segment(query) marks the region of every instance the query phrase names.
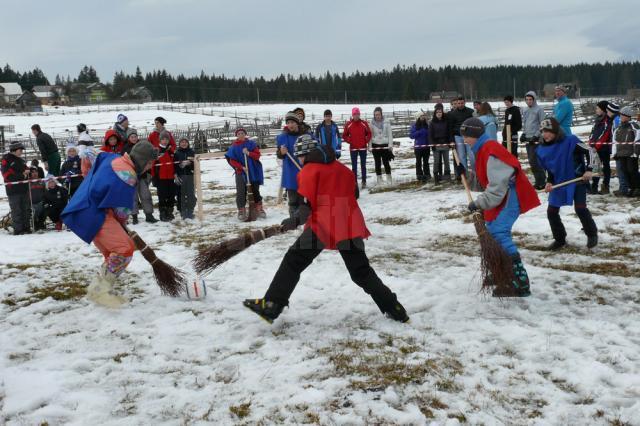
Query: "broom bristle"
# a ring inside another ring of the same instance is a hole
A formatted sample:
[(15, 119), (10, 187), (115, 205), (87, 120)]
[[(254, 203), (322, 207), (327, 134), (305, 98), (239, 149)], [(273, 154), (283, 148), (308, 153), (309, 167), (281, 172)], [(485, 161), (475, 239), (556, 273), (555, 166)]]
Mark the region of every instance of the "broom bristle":
[(514, 291), (512, 283), (514, 279), (514, 276), (511, 259), (503, 248), (493, 237), (488, 231), (483, 217), (479, 214), (474, 214), (473, 217), (475, 229), (479, 239), (480, 247), (482, 286), (482, 291), (487, 291), (492, 288), (491, 283), (495, 285), (497, 289), (501, 290), (504, 295)]
[(131, 233), (131, 237), (136, 247), (140, 252), (145, 260), (152, 265), (152, 267), (156, 281), (161, 290), (162, 294), (177, 297), (182, 293), (186, 287), (187, 281), (184, 273), (180, 270), (168, 264), (157, 257), (155, 253), (141, 238), (137, 233)]
[(282, 232), (279, 224), (259, 230), (255, 230), (246, 232), (239, 236), (214, 245), (200, 251), (193, 261), (194, 268), (198, 274), (209, 272), (247, 248), (261, 240), (267, 238), (280, 234)]

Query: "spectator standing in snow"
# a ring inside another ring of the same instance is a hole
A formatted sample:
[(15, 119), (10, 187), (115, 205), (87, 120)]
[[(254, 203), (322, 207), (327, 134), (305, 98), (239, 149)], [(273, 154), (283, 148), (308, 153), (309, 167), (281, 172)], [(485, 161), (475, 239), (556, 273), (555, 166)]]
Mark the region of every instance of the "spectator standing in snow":
[(30, 219), (29, 185), (25, 183), (15, 184), (11, 183), (22, 181), (29, 177), (29, 170), (25, 162), (22, 157), (24, 153), (24, 145), (18, 141), (10, 143), (9, 152), (3, 156), (1, 164), (1, 170), (6, 187), (5, 188), (9, 203), (12, 223), (14, 231), (14, 235), (31, 234)]
[(634, 115), (633, 110), (630, 106), (625, 106), (620, 111), (620, 123), (615, 132), (613, 137), (615, 144), (615, 158), (620, 161), (621, 166), (628, 185), (628, 191), (625, 196), (632, 197), (640, 197), (640, 175), (638, 171), (638, 157), (640, 154), (640, 125), (636, 122), (631, 120)]
[(565, 134), (566, 135), (572, 135), (571, 129), (574, 111), (573, 103), (569, 99), (566, 94), (566, 88), (562, 86), (557, 86), (555, 89), (555, 96), (557, 101), (553, 108), (553, 115), (559, 123)]
[(179, 208), (182, 219), (193, 219), (195, 214), (193, 214), (196, 203), (194, 180), (194, 165), (195, 151), (190, 147), (189, 140), (184, 137), (180, 139), (174, 158), (176, 162), (176, 180), (178, 184)]
[(393, 151), (393, 142), (392, 127), (390, 121), (383, 116), (382, 108), (378, 106), (374, 109), (373, 120), (371, 120), (369, 127), (371, 131), (371, 147), (373, 154), (376, 174), (378, 184), (382, 183), (382, 166), (384, 163), (385, 175), (386, 173), (387, 184), (391, 184), (392, 180), (390, 160), (394, 158)]
[(35, 124), (31, 126), (32, 134), (36, 137), (36, 141), (44, 164), (44, 168), (51, 174), (58, 176), (60, 172), (61, 159), (57, 144), (49, 134), (42, 132), (41, 128), (39, 124)]
[(38, 178), (38, 170), (31, 167), (29, 179), (32, 180), (28, 183), (30, 192), (29, 196), (30, 208), (33, 220), (34, 231), (43, 230), (45, 229), (46, 212), (44, 202), (45, 188), (45, 184), (44, 180)]
[(600, 177), (595, 175), (592, 180), (592, 184), (589, 192), (594, 195), (601, 194), (605, 195), (610, 193), (610, 183), (611, 171), (610, 164), (612, 135), (612, 119), (606, 114), (608, 103), (605, 99), (597, 103), (595, 110), (596, 116), (589, 139), (589, 145), (595, 152), (598, 156), (602, 164), (602, 171), (604, 179), (600, 192), (598, 188)]
[(474, 117), (478, 117), (481, 115), (482, 115), (480, 110), (483, 103), (482, 101), (478, 100), (474, 100), (473, 103), (474, 114), (473, 115)]
[(629, 190), (628, 182), (624, 173), (622, 162), (616, 158), (617, 145), (614, 138), (615, 132), (620, 124), (621, 120), (619, 112), (620, 112), (620, 106), (614, 102), (609, 102), (606, 111), (607, 115), (610, 119), (612, 136), (611, 154), (616, 162), (616, 172), (619, 184), (619, 189), (612, 192), (617, 197), (626, 196)]
[(426, 113), (422, 111), (417, 114), (415, 123), (411, 124), (410, 136), (414, 141), (414, 153), (416, 160), (416, 176), (419, 182), (426, 182), (431, 179), (429, 163), (430, 150), (429, 143), (429, 126)]
[(76, 146), (67, 146), (66, 153), (67, 157), (61, 168), (61, 174), (66, 177), (65, 180), (65, 187), (68, 192), (68, 197), (71, 198), (82, 182), (83, 178), (81, 168), (81, 162)]
[(498, 121), (493, 110), (491, 106), (488, 102), (483, 102), (480, 107), (478, 117), (484, 125), (485, 133), (490, 140), (497, 140), (497, 133)]
[(522, 128), (522, 115), (519, 107), (513, 104), (514, 100), (513, 95), (508, 95), (504, 97), (505, 110), (504, 117), (504, 126), (502, 131), (503, 145), (507, 149), (507, 126), (510, 126), (511, 148), (511, 152), (517, 159), (518, 155), (518, 133)]
[(323, 145), (333, 148), (337, 158), (339, 159), (341, 155), (341, 146), (342, 142), (338, 126), (332, 119), (332, 111), (328, 109), (324, 111), (324, 119), (317, 127), (315, 131), (315, 138)]
[(350, 152), (352, 169), (357, 181), (358, 177), (358, 159), (360, 159), (361, 171), (361, 184), (362, 188), (366, 188), (366, 168), (367, 152), (371, 146), (369, 144), (372, 137), (371, 129), (366, 121), (360, 119), (360, 110), (358, 107), (352, 108), (352, 117), (345, 125), (342, 139), (350, 145)]
[(156, 117), (154, 121), (155, 129), (148, 137), (149, 141), (159, 153), (158, 158), (151, 170), (154, 185), (158, 191), (158, 202), (161, 221), (170, 221), (174, 219), (173, 210), (175, 205), (176, 187), (174, 180), (175, 178), (174, 155), (177, 148), (176, 142), (172, 134), (165, 127), (167, 121), (162, 117)]
[[(464, 97), (461, 96), (453, 101), (454, 108), (447, 114), (449, 125), (450, 136), (449, 140), (452, 145), (454, 145), (457, 151), (458, 157), (465, 170), (475, 171), (473, 154), (470, 147), (464, 143), (463, 138), (460, 133), (460, 127), (466, 119), (473, 117), (474, 110), (465, 106), (466, 102)], [(456, 177), (459, 182), (461, 179), (458, 172), (459, 168), (456, 167)], [(473, 176), (468, 176), (469, 180), (473, 180)]]
[(535, 91), (528, 91), (525, 96), (525, 100), (527, 107), (523, 113), (523, 132), (520, 139), (521, 142), (526, 144), (527, 157), (535, 180), (535, 187), (538, 191), (544, 189), (546, 178), (545, 171), (540, 166), (537, 161), (536, 151), (540, 141), (540, 125), (545, 116), (543, 108), (537, 104), (537, 97)]
[(123, 142), (127, 139), (128, 134), (129, 122), (127, 117), (123, 114), (118, 114), (117, 120), (112, 129), (117, 132)]
[[(151, 177), (149, 171), (147, 171), (138, 176), (138, 182), (136, 186), (136, 193), (132, 211), (132, 223), (136, 225), (139, 221), (138, 215), (139, 213), (139, 205), (142, 205), (142, 208), (145, 215), (145, 222), (150, 223), (155, 223), (158, 221), (153, 215), (154, 210), (152, 196), (150, 190)], [(130, 128), (127, 131), (127, 140), (122, 151), (122, 155), (126, 154), (130, 154), (134, 146), (139, 142), (139, 138), (136, 129)]]
[(87, 175), (89, 170), (95, 161), (96, 153), (93, 140), (89, 134), (86, 125), (82, 123), (77, 125), (77, 130), (79, 134), (78, 139), (78, 155), (81, 161), (81, 170), (83, 177)]
[(449, 144), (450, 136), (449, 121), (444, 112), (443, 104), (439, 103), (435, 105), (433, 117), (429, 124), (429, 141), (434, 148), (434, 171), (435, 183), (438, 184), (443, 180), (451, 180), (449, 156), (449, 152), (451, 148)]

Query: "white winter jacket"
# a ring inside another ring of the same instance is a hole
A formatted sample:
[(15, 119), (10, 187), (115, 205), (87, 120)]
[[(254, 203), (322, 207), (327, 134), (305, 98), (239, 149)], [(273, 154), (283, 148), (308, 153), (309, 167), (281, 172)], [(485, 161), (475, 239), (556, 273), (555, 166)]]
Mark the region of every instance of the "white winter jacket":
[(369, 126), (372, 132), (372, 138), (370, 142), (371, 144), (382, 145), (386, 145), (390, 148), (394, 147), (393, 146), (393, 142), (392, 127), (390, 121), (383, 117), (383, 125), (381, 129), (375, 125), (374, 118), (369, 122)]

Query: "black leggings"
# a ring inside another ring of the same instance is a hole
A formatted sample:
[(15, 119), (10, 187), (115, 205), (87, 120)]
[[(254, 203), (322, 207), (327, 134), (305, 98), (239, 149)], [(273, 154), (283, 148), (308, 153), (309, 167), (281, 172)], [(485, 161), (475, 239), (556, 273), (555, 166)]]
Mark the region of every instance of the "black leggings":
[(624, 176), (626, 177), (628, 185), (630, 191), (640, 189), (640, 175), (638, 169), (638, 157), (620, 157), (619, 159), (622, 165)]
[[(601, 150), (597, 152), (599, 158), (602, 164), (603, 184), (608, 187), (610, 185), (611, 171), (610, 162), (610, 158), (611, 154), (609, 148), (601, 148)], [(600, 177), (593, 177), (593, 182), (596, 188), (599, 182)]]
[[(289, 299), (300, 279), (301, 274), (325, 248), (310, 228), (307, 228), (288, 250), (265, 295), (265, 300), (274, 302), (281, 305), (288, 305)], [(392, 310), (397, 302), (397, 297), (380, 279), (371, 266), (365, 252), (364, 242), (360, 237), (352, 240), (345, 240), (338, 244), (338, 249), (353, 282), (359, 286), (372, 297), (382, 313)]]
[[(583, 229), (583, 231), (588, 237), (597, 235), (597, 227), (586, 204), (586, 196), (587, 188), (586, 184), (581, 183), (576, 185), (574, 197), (574, 209), (581, 222)], [(548, 205), (547, 214), (553, 236), (556, 241), (565, 242), (567, 234), (559, 213), (560, 207)]]
[(160, 209), (167, 209), (168, 211), (172, 211), (174, 207), (175, 203), (176, 187), (175, 183), (173, 179), (158, 179), (157, 184), (158, 204)]
[(423, 179), (431, 176), (430, 167), (429, 165), (430, 149), (429, 147), (425, 147), (418, 149), (414, 149), (414, 153), (416, 158), (416, 175), (418, 179)]
[(384, 163), (385, 174), (391, 174), (391, 170), (390, 161), (391, 154), (389, 150), (387, 145), (380, 145), (372, 144), (372, 150), (374, 159), (375, 169), (376, 175), (380, 176), (382, 173), (382, 163)]

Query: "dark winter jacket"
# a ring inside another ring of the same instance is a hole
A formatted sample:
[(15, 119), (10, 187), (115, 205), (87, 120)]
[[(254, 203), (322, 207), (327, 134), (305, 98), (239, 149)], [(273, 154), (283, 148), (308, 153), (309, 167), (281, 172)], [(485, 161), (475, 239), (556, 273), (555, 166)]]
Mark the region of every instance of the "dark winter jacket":
[[(82, 182), (83, 178), (81, 175), (81, 161), (79, 156), (72, 157), (68, 157), (61, 167), (61, 175), (67, 176), (66, 183), (70, 184), (72, 191), (76, 189)], [(73, 175), (78, 175), (80, 176), (70, 177)]]
[(29, 188), (31, 193), (30, 196), (30, 202), (35, 205), (41, 203), (44, 199), (46, 189), (45, 182), (41, 180), (37, 180), (29, 183)]
[(429, 128), (427, 122), (416, 122), (411, 125), (410, 138), (414, 139), (414, 147), (424, 147), (429, 145)]
[(615, 158), (629, 157), (636, 155), (640, 155), (640, 125), (636, 122), (629, 121), (625, 123), (621, 122), (614, 133), (614, 140), (616, 144), (616, 151)]
[(55, 142), (51, 136), (46, 133), (40, 132), (36, 138), (37, 145), (41, 154), (41, 156), (44, 161), (48, 161), (49, 157), (54, 154), (58, 152), (58, 148)]
[[(442, 119), (433, 118), (430, 122), (429, 127), (429, 140), (432, 145), (446, 145), (450, 143), (451, 139), (450, 125), (449, 121), (445, 115)], [(435, 147), (438, 148), (445, 148), (443, 147)]]
[(454, 141), (454, 136), (460, 136), (460, 128), (463, 122), (467, 119), (473, 117), (474, 110), (468, 107), (465, 107), (461, 109), (455, 108), (449, 111), (446, 116), (449, 121), (449, 133), (449, 142)]
[(60, 212), (66, 207), (67, 203), (67, 191), (63, 187), (57, 186), (54, 188), (48, 188), (44, 194), (45, 208)]
[(507, 125), (511, 125), (511, 134), (514, 139), (516, 135), (522, 128), (522, 117), (520, 107), (513, 105), (505, 110), (505, 118), (504, 125), (502, 133), (503, 138), (506, 142), (507, 136)]
[[(174, 156), (174, 161), (176, 161), (176, 174), (180, 176), (189, 175), (194, 175), (194, 162), (195, 152), (192, 148), (188, 147), (189, 148), (178, 148)], [(189, 164), (184, 166), (184, 167), (179, 163), (185, 161), (189, 161)]]
[(611, 148), (612, 134), (610, 122), (612, 121), (606, 113), (596, 117), (589, 139), (589, 145), (599, 151), (610, 152)]
[[(2, 158), (1, 169), (5, 184), (6, 183), (21, 181), (26, 179), (24, 173), (27, 169), (27, 166), (25, 162), (22, 158), (18, 157), (11, 153), (7, 153)], [(29, 184), (17, 184), (15, 185), (7, 185), (5, 189), (8, 196), (22, 194), (27, 194), (29, 189)]]
[(122, 141), (126, 141), (127, 139), (127, 129), (124, 129), (119, 123), (115, 123), (112, 129), (116, 132), (117, 132), (120, 137), (120, 138)]

